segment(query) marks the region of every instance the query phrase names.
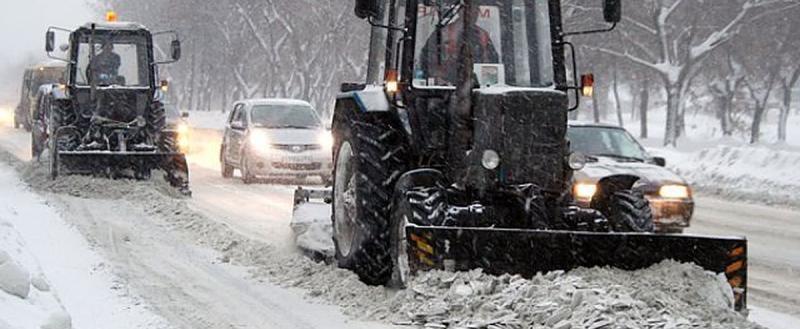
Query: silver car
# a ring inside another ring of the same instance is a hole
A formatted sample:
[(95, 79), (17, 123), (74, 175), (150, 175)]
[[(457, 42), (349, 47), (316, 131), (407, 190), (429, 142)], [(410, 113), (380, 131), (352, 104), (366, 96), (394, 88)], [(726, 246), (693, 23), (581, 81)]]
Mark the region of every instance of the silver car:
[(332, 167), (331, 152), (333, 141), (331, 134), (325, 127), (313, 106), (304, 101), (284, 99), (254, 99), (236, 102), (228, 117), (220, 151), (221, 173), (226, 179), (233, 176), (234, 168), (239, 170), (244, 183), (251, 184), (261, 177), (280, 177), (304, 179), (309, 176), (319, 176), (326, 184), (330, 179)]

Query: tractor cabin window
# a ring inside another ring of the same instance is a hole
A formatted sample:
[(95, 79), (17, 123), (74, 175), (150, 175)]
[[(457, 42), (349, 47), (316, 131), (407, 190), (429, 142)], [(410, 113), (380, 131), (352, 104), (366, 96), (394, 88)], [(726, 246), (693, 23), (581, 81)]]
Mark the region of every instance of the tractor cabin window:
[(463, 37), (463, 7), (459, 1), (442, 1), (440, 5), (419, 5), (417, 11), (417, 23), (413, 85), (418, 88), (433, 87), (454, 87), (459, 73), (464, 69), (460, 53), (461, 42), (467, 42), (471, 45), (474, 64), (472, 70), (477, 83), (482, 87), (495, 86), (540, 87), (548, 87), (553, 85), (552, 53), (548, 5), (546, 1), (526, 0), (503, 1), (495, 0), (485, 0), (479, 2), (475, 32), (472, 36)]
[(94, 44), (95, 51), (94, 58), (90, 59), (91, 49), (88, 42), (79, 44), (76, 78), (77, 85), (89, 85), (93, 78), (98, 86), (112, 86), (147, 87), (149, 84), (145, 46), (136, 39), (124, 40), (113, 40), (97, 38)]

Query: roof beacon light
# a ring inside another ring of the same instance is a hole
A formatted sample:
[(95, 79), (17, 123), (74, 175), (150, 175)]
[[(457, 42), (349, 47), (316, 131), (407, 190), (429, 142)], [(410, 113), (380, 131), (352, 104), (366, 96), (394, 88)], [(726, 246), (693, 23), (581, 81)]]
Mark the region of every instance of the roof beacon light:
[(107, 11), (106, 14), (106, 21), (109, 22), (116, 22), (117, 20), (117, 13), (114, 11)]

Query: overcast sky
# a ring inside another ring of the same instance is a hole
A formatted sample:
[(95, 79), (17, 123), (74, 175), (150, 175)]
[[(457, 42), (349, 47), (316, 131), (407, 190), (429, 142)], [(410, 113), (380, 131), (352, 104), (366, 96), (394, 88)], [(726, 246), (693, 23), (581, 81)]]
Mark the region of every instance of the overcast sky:
[(0, 84), (0, 96), (8, 97), (9, 93), (14, 94), (8, 89), (17, 90), (22, 71), (20, 67), (32, 64), (25, 62), (45, 59), (44, 46), (44, 35), (48, 26), (57, 26), (72, 29), (85, 23), (95, 17), (93, 10), (88, 3), (95, 3), (91, 0), (0, 0), (0, 76)]

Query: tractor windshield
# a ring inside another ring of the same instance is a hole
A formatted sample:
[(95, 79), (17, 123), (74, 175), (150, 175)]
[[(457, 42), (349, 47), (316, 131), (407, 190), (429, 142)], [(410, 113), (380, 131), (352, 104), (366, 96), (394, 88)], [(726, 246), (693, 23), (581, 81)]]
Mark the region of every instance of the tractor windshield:
[(82, 40), (78, 47), (78, 54), (76, 80), (77, 85), (89, 85), (93, 80), (99, 86), (120, 86), (143, 87), (149, 86), (148, 62), (147, 57), (145, 39), (139, 36), (99, 36), (94, 38), (94, 55), (92, 53), (88, 37)]
[[(413, 82), (416, 87), (440, 87), (455, 86), (458, 73), (465, 69), (472, 70), (480, 86), (506, 85), (521, 87), (545, 87), (553, 85), (552, 52), (548, 3), (544, 1), (530, 0), (480, 0), (474, 36), (463, 37), (464, 26), (463, 15), (464, 6), (457, 3), (451, 4), (427, 5), (418, 5), (417, 18), (414, 73)], [(472, 45), (473, 68), (465, 68), (460, 57), (460, 46), (464, 41)]]

